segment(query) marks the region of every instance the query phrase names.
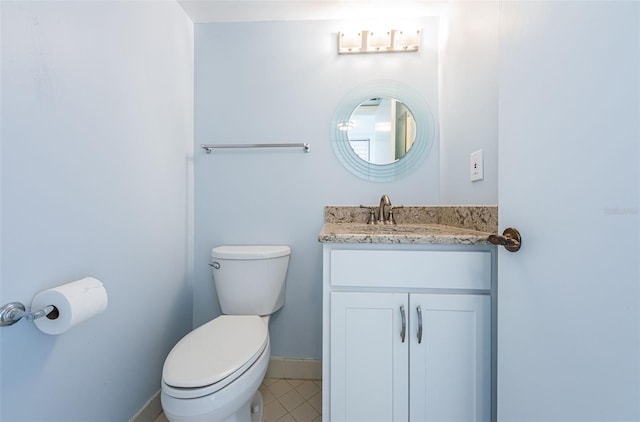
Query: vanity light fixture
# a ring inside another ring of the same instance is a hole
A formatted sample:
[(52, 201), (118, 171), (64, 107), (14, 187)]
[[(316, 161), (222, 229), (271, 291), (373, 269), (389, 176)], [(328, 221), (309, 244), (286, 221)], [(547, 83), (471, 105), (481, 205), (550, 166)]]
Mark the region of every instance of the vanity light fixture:
[(345, 54), (372, 53), (397, 52), (413, 52), (418, 51), (421, 39), (421, 30), (395, 30), (370, 31), (342, 32), (338, 32), (338, 54)]
[(363, 31), (358, 31), (356, 32), (341, 32), (338, 34), (339, 54), (361, 53), (363, 52)]
[(391, 31), (366, 31), (367, 39), (366, 52), (385, 52), (390, 50), (391, 44)]
[(391, 51), (418, 51), (420, 45), (421, 37), (421, 30), (393, 30), (391, 37)]

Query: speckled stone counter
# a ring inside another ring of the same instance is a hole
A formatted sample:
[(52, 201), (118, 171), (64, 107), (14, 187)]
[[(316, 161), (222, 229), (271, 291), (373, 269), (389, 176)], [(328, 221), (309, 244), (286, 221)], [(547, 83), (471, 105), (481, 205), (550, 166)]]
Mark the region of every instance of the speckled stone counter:
[(393, 209), (397, 225), (373, 225), (366, 224), (369, 217), (369, 209), (350, 206), (326, 206), (325, 211), (325, 223), (317, 239), (323, 243), (369, 243), (392, 244), (440, 244), (467, 245), (488, 244), (487, 235), (497, 232), (497, 206), (439, 206), (435, 207), (419, 206), (408, 206)]

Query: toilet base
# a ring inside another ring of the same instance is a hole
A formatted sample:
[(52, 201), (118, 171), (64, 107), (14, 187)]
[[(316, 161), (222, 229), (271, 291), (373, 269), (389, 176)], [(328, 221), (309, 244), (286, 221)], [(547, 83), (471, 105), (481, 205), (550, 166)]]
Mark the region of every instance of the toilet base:
[[(236, 412), (226, 419), (223, 420), (217, 419), (215, 414), (205, 415), (200, 415), (197, 419), (190, 418), (189, 421), (200, 421), (231, 422), (262, 422), (263, 410), (263, 399), (261, 393), (257, 391), (250, 402), (243, 406)], [(172, 415), (169, 421), (182, 420)]]
[(258, 390), (252, 399), (250, 407), (251, 422), (262, 422), (263, 410), (264, 409), (263, 402), (263, 398), (260, 392)]
[(270, 342), (256, 362), (243, 374), (230, 384), (210, 395), (188, 399), (180, 399), (168, 395), (164, 388), (161, 392), (161, 401), (165, 415), (170, 422), (261, 422), (263, 405), (262, 397), (258, 389), (263, 380), (267, 370), (270, 354)]

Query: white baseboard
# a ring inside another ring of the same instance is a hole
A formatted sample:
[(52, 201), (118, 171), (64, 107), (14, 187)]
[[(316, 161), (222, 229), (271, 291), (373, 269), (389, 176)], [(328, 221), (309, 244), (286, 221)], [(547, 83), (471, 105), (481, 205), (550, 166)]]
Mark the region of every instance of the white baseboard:
[(160, 396), (160, 391), (158, 391), (150, 400), (146, 402), (144, 406), (131, 418), (129, 422), (154, 422), (162, 411)]
[(322, 367), (321, 360), (311, 359), (296, 359), (272, 357), (270, 361), (266, 376), (266, 378), (304, 379), (309, 380), (320, 380), (322, 377)]

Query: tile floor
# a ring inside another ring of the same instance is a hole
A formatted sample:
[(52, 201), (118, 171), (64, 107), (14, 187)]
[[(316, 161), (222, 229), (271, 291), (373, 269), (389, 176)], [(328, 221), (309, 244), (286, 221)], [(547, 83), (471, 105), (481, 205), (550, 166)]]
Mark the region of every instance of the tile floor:
[[(322, 419), (321, 415), (322, 409), (322, 381), (316, 380), (286, 379), (282, 379), (266, 378), (260, 388), (264, 400), (263, 422), (320, 422)], [(167, 422), (165, 415), (161, 413), (154, 422)]]

